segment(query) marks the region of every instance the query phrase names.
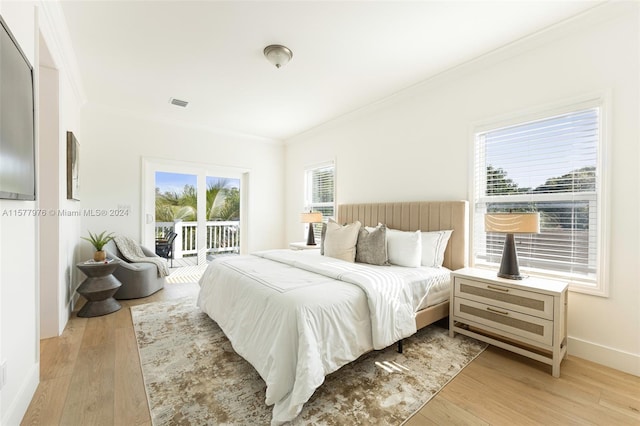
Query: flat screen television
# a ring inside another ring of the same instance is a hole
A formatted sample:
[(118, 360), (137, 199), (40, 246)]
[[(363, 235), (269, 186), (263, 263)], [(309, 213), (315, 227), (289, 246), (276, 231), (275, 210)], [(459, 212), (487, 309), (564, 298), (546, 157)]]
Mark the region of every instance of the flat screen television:
[(35, 127), (33, 69), (4, 20), (0, 17), (1, 28), (0, 35), (0, 198), (19, 200), (35, 200), (36, 193), (35, 174)]

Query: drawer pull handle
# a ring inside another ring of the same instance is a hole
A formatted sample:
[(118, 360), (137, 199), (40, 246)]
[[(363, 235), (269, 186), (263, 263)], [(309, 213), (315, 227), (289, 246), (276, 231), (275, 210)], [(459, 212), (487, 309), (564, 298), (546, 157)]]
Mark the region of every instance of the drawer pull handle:
[(506, 311), (497, 310), (490, 307), (487, 307), (486, 309), (491, 312), (503, 315), (507, 315), (510, 314)]
[(494, 290), (505, 292), (509, 292), (509, 289), (502, 288), (493, 286), (491, 285), (487, 285), (487, 288)]

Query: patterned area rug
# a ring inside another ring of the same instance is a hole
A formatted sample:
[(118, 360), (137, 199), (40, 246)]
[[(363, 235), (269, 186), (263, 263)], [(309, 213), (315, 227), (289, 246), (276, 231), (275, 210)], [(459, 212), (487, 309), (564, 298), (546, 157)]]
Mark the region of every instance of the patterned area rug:
[[(173, 301), (153, 303), (131, 307), (151, 416), (154, 425), (211, 425), (220, 424), (243, 425), (269, 425), (271, 417), (271, 407), (265, 406), (265, 384), (253, 367), (234, 352), (228, 340), (215, 322), (197, 308), (193, 297)], [(485, 349), (485, 344), (460, 335), (452, 340), (445, 329), (433, 325), (423, 329), (405, 341), (404, 354), (397, 353), (395, 346), (379, 351), (370, 352), (328, 376), (323, 384), (315, 393), (291, 425), (331, 425), (358, 424), (399, 425), (418, 410), (471, 361)]]

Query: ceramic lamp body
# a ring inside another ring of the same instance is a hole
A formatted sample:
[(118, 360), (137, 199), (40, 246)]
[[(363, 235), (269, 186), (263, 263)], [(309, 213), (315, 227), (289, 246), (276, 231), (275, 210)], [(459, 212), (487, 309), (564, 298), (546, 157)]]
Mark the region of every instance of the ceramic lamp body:
[(518, 280), (525, 278), (519, 273), (519, 264), (516, 249), (514, 235), (510, 233), (506, 235), (502, 256), (500, 268), (497, 276), (503, 278)]

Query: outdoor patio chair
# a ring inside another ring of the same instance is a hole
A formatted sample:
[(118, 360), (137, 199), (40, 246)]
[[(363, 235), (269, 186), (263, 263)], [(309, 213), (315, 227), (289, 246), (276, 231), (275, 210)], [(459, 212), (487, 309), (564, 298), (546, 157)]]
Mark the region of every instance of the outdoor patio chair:
[(177, 235), (175, 232), (169, 232), (165, 239), (161, 240), (157, 240), (156, 243), (155, 251), (157, 255), (164, 258), (170, 262), (171, 267), (173, 267), (173, 247), (174, 241)]

